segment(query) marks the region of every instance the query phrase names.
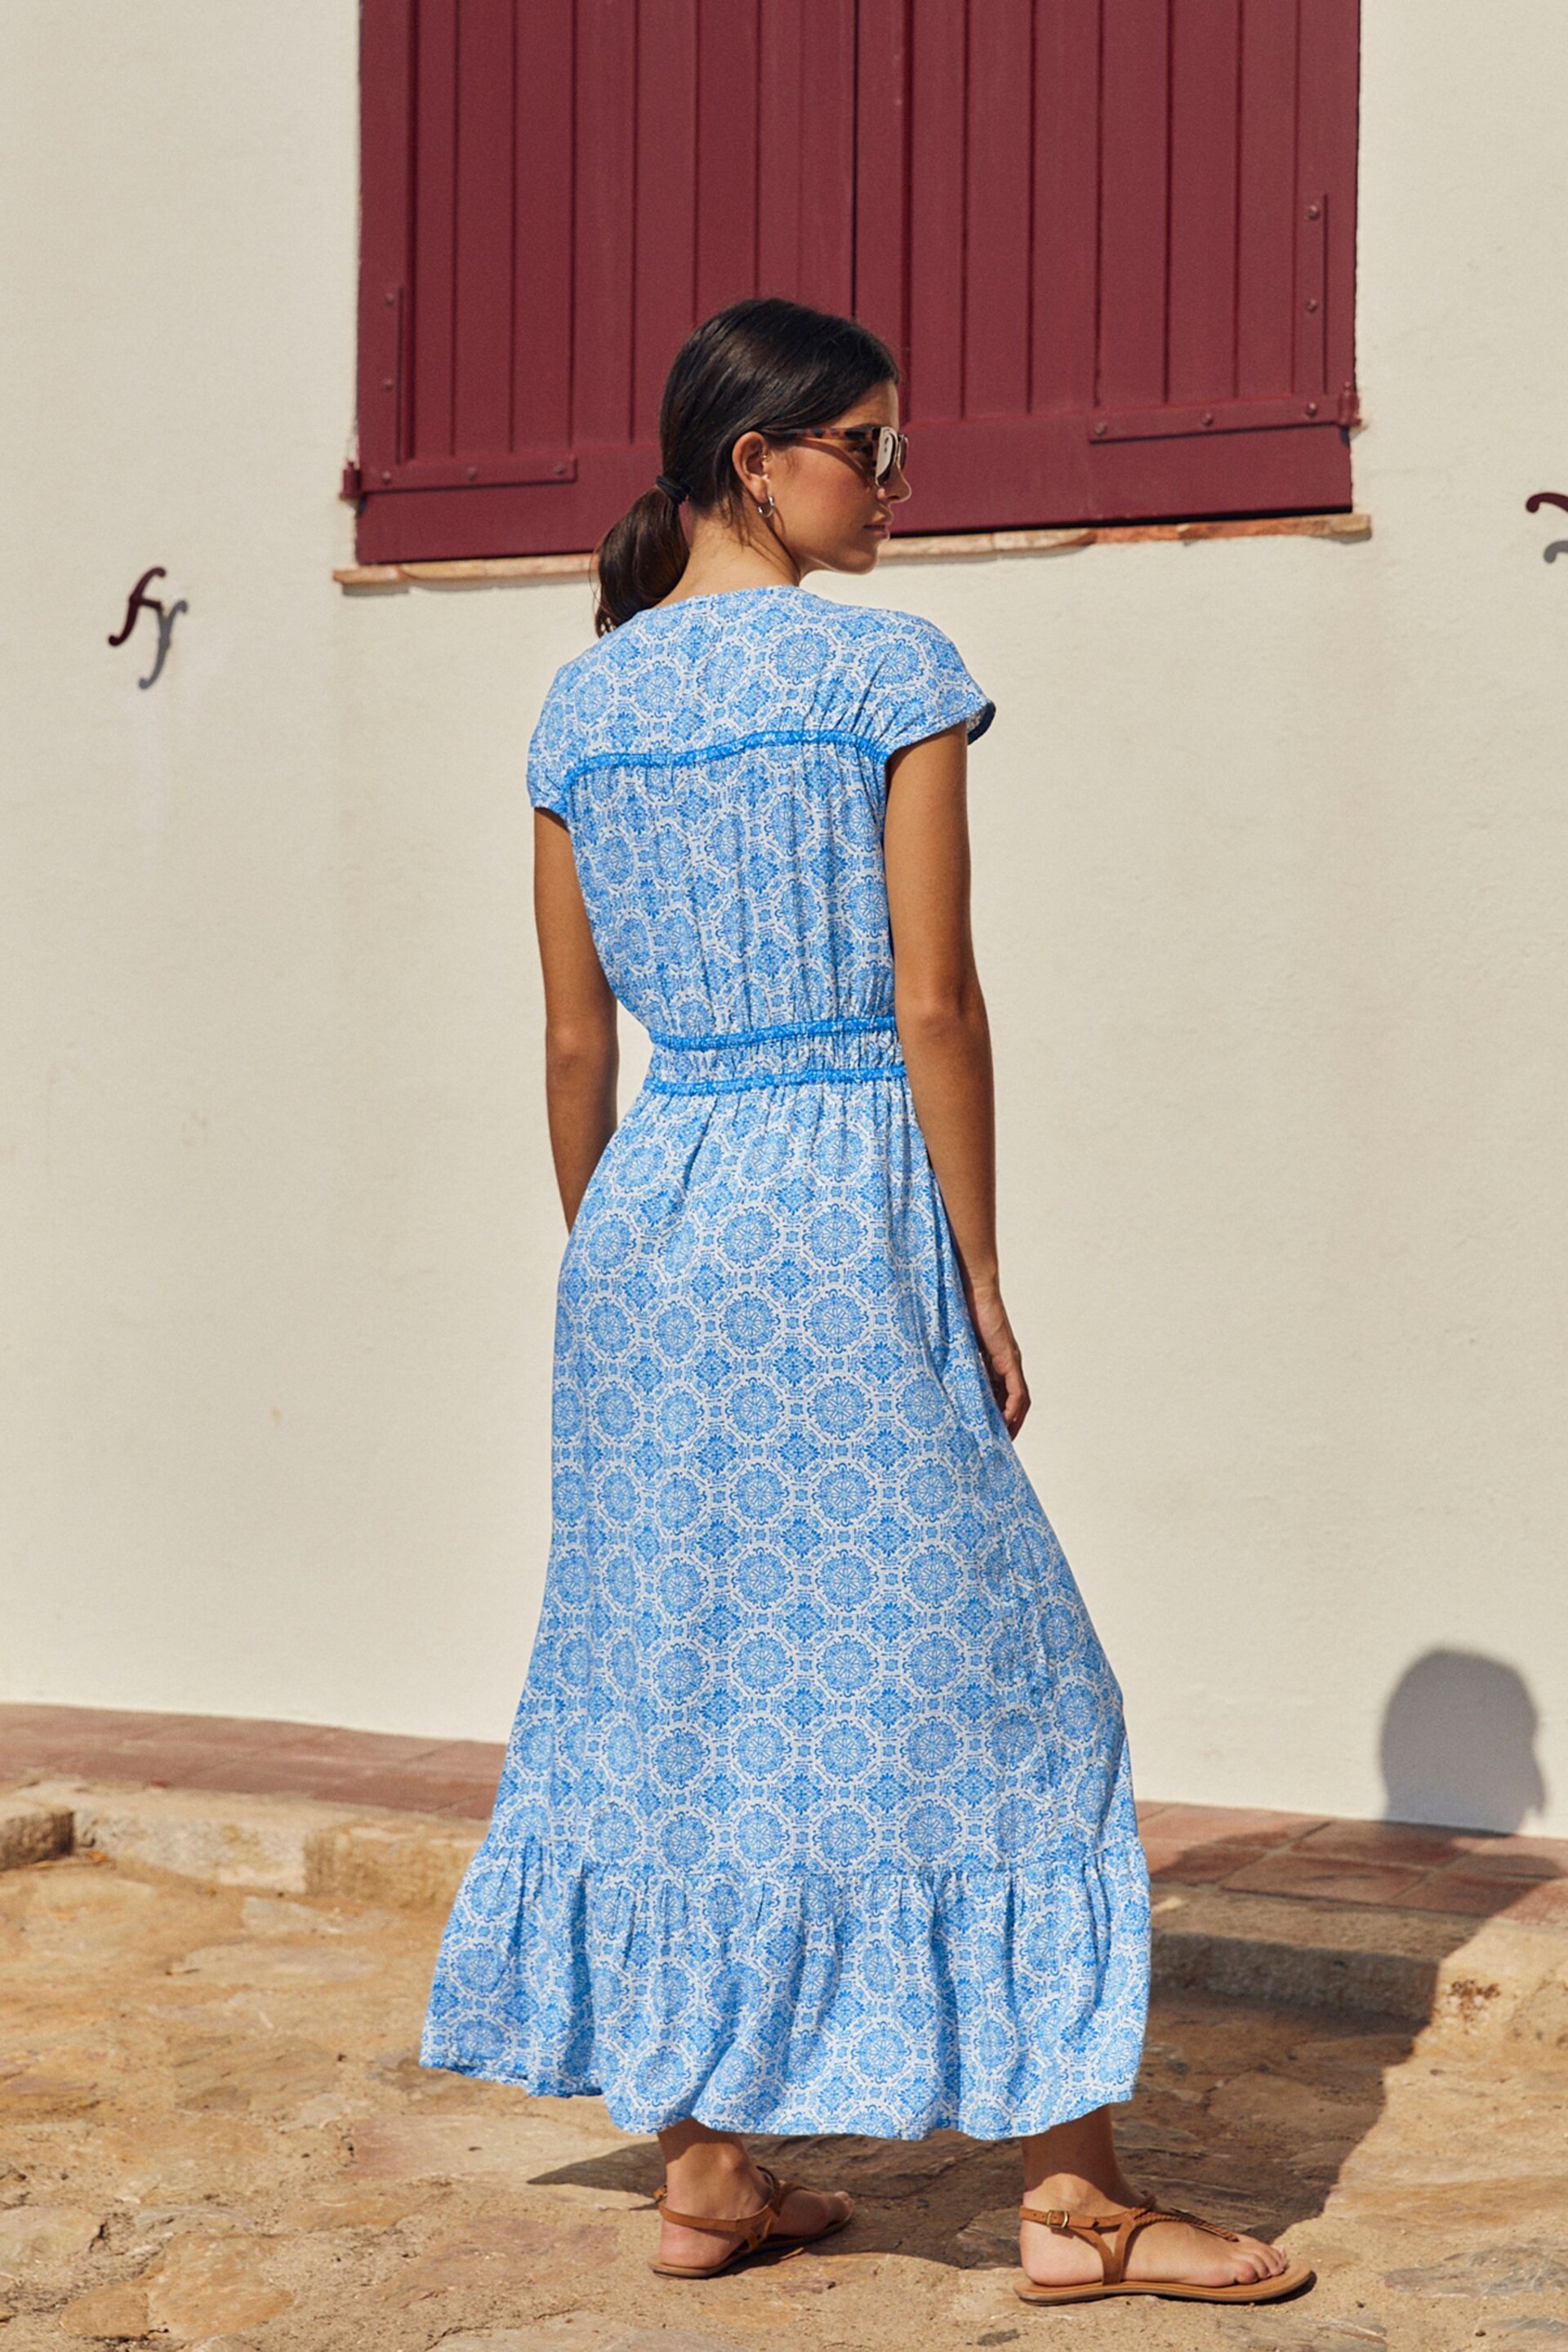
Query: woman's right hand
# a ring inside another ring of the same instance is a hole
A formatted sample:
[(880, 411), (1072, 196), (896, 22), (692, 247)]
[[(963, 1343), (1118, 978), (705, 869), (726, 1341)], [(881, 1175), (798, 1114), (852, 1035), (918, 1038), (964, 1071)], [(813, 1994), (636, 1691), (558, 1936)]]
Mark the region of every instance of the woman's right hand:
[(1030, 1408), (1031, 1400), (1023, 1371), (1021, 1352), (996, 1283), (973, 1285), (965, 1281), (965, 1296), (973, 1325), (981, 1347), (992, 1391), (1010, 1436), (1016, 1438)]

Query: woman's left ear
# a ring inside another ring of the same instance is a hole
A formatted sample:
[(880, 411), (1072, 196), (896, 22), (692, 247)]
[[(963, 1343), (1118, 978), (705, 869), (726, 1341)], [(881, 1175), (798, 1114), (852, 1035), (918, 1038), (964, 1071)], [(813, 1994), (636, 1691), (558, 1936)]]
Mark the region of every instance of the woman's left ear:
[(765, 465), (768, 446), (761, 432), (753, 429), (739, 436), (732, 449), (731, 461), (747, 494), (755, 498), (760, 491), (766, 496)]

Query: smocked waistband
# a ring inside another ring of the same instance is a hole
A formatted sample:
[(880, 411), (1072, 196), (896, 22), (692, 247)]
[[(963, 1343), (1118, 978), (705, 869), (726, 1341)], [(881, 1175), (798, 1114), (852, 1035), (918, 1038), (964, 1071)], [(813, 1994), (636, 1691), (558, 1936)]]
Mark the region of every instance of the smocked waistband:
[(657, 1093), (695, 1095), (737, 1091), (751, 1087), (889, 1080), (904, 1075), (894, 1014), (889, 1013), (777, 1024), (747, 1030), (688, 1036), (652, 1032), (654, 1050), (645, 1085)]

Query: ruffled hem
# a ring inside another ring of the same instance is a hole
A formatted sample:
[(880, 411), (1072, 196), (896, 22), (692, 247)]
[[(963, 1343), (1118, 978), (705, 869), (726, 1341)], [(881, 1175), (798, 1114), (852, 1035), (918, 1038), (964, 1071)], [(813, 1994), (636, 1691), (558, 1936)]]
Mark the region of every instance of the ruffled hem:
[(838, 2133), (914, 2140), (950, 2126), (981, 2140), (1030, 2135), (1131, 2095), (1142, 2045), (1149, 1974), (1149, 1890), (1142, 1847), (1126, 1835), (1022, 1868), (686, 1877), (595, 1864), (532, 1838), (510, 1840), (494, 1825), (460, 1886), (438, 1956), (421, 2051), (424, 2064), (521, 2085), (539, 2095), (600, 2095), (621, 2130), (649, 2134), (689, 2116), (715, 2128), (770, 2134)]

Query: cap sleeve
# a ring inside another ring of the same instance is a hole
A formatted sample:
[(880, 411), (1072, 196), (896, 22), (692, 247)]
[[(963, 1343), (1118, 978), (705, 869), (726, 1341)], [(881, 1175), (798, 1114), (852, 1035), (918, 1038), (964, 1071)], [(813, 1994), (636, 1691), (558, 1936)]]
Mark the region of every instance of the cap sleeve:
[(916, 614), (897, 614), (878, 662), (877, 694), (878, 740), (885, 755), (963, 722), (970, 743), (984, 734), (994, 716), (995, 705), (972, 677), (952, 641), (934, 624)]
[(571, 757), (567, 725), (568, 701), (564, 672), (558, 672), (545, 699), (529, 743), (527, 761), (527, 790), (531, 805), (566, 818), (568, 811), (568, 786)]

